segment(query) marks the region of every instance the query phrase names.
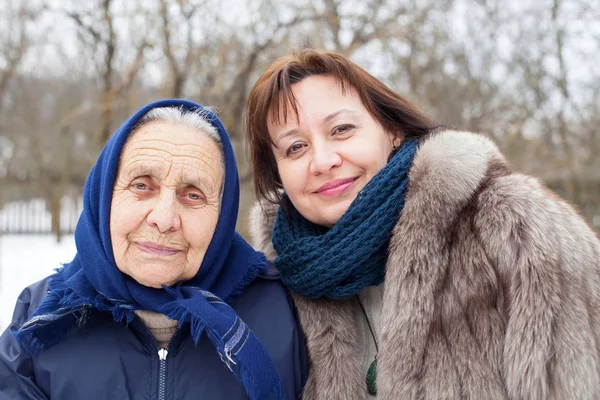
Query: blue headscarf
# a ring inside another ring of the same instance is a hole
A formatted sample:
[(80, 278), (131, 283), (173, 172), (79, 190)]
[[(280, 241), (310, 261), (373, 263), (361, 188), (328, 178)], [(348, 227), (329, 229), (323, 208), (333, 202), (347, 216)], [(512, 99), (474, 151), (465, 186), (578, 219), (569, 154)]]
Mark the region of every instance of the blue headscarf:
[[(239, 183), (234, 153), (226, 131), (216, 115), (199, 105), (183, 100), (162, 100), (143, 107), (124, 123), (108, 141), (87, 178), (83, 195), (83, 211), (75, 231), (77, 253), (73, 261), (60, 269), (51, 277), (48, 296), (32, 316), (14, 335), (26, 351), (33, 354), (59, 342), (77, 325), (84, 323), (90, 308), (112, 313), (114, 320), (129, 322), (133, 319), (135, 310), (142, 309), (158, 312), (182, 324), (189, 323), (194, 341), (198, 343), (204, 331), (215, 346), (223, 361), (243, 384), (251, 399), (283, 398), (282, 384), (273, 363), (263, 345), (227, 303), (260, 274), (265, 274), (267, 267), (264, 255), (253, 250), (235, 230), (239, 201)], [(199, 110), (212, 126), (216, 128), (221, 139), (225, 163), (225, 177), (219, 218), (213, 237), (197, 274), (189, 281), (160, 289), (143, 286), (118, 270), (113, 254), (110, 235), (110, 215), (112, 196), (121, 152), (133, 128), (148, 111), (161, 107), (178, 107), (184, 110)]]

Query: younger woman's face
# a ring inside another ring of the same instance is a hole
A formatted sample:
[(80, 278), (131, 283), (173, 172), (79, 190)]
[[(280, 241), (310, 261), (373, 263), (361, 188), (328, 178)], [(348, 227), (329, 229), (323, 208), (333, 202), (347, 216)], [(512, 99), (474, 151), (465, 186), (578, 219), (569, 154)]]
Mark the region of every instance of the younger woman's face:
[(292, 90), (297, 101), (298, 121), (293, 115), (280, 125), (272, 119), (268, 121), (269, 133), (274, 143), (273, 150), (284, 189), (296, 209), (311, 222), (331, 228), (346, 211), (359, 192), (386, 163), (392, 150), (394, 137), (368, 112), (354, 88), (346, 86), (343, 93), (340, 83), (332, 76), (310, 76), (293, 85)]

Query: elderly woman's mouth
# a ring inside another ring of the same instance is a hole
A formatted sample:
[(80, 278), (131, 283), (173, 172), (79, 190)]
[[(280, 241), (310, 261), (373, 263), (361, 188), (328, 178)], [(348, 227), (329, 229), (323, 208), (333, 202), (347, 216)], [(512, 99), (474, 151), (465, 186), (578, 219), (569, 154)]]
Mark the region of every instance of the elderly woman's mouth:
[(180, 250), (169, 247), (160, 245), (156, 243), (150, 242), (136, 242), (135, 245), (141, 250), (148, 253), (161, 256), (168, 256), (177, 254)]

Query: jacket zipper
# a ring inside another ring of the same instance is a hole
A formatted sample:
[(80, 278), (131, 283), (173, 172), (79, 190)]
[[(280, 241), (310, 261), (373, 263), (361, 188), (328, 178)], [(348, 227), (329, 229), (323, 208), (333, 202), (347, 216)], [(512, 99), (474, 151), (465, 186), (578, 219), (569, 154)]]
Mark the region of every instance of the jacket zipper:
[(159, 365), (159, 377), (158, 400), (165, 400), (166, 396), (166, 383), (167, 363), (168, 349), (171, 345), (176, 337), (178, 337), (181, 331), (178, 327), (173, 335), (166, 348), (159, 348), (158, 341), (154, 337), (150, 331), (141, 320), (138, 316), (134, 317), (138, 320), (140, 326), (143, 328), (150, 338), (152, 338), (156, 348), (158, 349)]
[(166, 362), (168, 354), (168, 350), (164, 348), (160, 348), (158, 351), (159, 361), (159, 385), (158, 400), (165, 400), (166, 377), (166, 366), (167, 368)]

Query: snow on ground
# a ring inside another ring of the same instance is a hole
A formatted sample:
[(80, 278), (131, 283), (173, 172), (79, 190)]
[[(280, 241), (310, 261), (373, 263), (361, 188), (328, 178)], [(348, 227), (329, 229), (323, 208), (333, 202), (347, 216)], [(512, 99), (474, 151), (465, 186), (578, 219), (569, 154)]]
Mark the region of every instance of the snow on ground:
[(3, 332), (10, 322), (16, 301), (22, 290), (29, 285), (53, 273), (54, 268), (59, 267), (63, 263), (71, 261), (75, 254), (76, 250), (73, 236), (64, 236), (59, 244), (57, 243), (55, 237), (51, 235), (0, 235), (0, 332)]

